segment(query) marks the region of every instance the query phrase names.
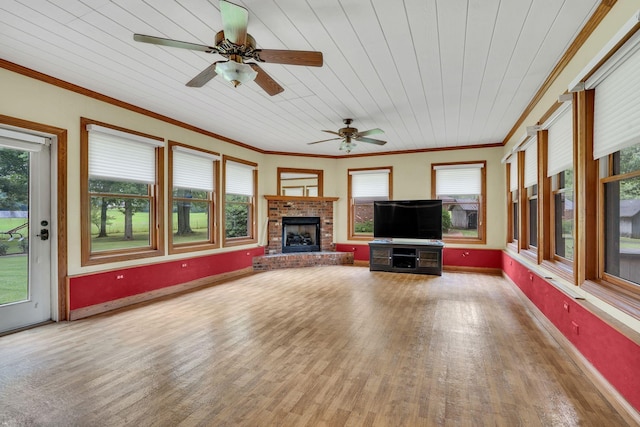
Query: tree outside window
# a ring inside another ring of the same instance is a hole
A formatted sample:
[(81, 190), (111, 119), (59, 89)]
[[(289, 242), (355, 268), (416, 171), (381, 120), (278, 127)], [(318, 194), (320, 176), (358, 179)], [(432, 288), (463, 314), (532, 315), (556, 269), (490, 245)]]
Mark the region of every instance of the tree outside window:
[(256, 210), (255, 197), (257, 165), (239, 160), (239, 159), (224, 158), (225, 171), (225, 196), (224, 200), (225, 236), (225, 244), (241, 244), (255, 241), (256, 227), (255, 222)]
[(82, 172), (82, 192), (83, 220), (81, 224), (82, 232), (82, 265), (158, 255), (162, 253), (162, 228), (159, 214), (162, 201), (162, 157), (164, 140), (82, 119), (81, 142)]

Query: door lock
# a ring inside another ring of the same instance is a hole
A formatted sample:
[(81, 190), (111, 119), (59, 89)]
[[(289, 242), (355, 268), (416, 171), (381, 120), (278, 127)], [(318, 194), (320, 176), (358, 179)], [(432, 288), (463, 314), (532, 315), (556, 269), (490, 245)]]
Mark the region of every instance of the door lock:
[(40, 234), (37, 235), (38, 238), (39, 236), (41, 240), (45, 241), (49, 239), (49, 233), (48, 229), (43, 228), (42, 230), (41, 228)]

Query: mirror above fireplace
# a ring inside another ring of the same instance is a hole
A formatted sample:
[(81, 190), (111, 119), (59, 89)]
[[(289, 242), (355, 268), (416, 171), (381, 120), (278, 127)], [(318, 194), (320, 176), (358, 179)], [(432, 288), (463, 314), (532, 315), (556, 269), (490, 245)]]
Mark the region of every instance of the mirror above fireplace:
[(314, 197), (323, 197), (323, 170), (290, 168), (279, 168), (277, 170), (278, 176), (277, 183), (279, 196)]

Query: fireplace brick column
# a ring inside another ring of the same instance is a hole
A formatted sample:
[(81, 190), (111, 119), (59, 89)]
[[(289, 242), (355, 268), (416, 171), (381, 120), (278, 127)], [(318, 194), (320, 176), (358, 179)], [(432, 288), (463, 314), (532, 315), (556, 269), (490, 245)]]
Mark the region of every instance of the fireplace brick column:
[(334, 250), (333, 243), (333, 203), (339, 198), (335, 197), (306, 197), (284, 196), (264, 196), (268, 201), (268, 232), (267, 253), (282, 253), (282, 217), (305, 217), (316, 216), (320, 218), (320, 250), (329, 252)]

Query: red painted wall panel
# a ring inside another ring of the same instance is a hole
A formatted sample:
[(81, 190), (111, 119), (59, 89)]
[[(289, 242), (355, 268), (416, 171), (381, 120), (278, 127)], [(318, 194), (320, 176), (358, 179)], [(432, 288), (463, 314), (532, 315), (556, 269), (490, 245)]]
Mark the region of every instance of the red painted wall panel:
[(344, 244), (338, 243), (334, 249), (339, 252), (354, 252), (354, 261), (369, 261), (369, 246), (366, 244)]
[(445, 246), (443, 250), (443, 265), (446, 266), (483, 268), (502, 269), (502, 250), (487, 249), (449, 248)]
[[(443, 265), (448, 266), (473, 267), (480, 268), (489, 268), (500, 269), (502, 266), (502, 250), (482, 249), (469, 249), (449, 248), (445, 247), (443, 250)], [(369, 246), (365, 244), (336, 244), (336, 251), (345, 252), (354, 252), (354, 260), (361, 261), (369, 261)]]
[(181, 260), (137, 266), (114, 271), (101, 272), (69, 278), (69, 308), (73, 310), (94, 305), (183, 283), (202, 278), (243, 269), (252, 266), (252, 257), (265, 254), (261, 247)]
[(503, 251), (503, 271), (553, 324), (636, 410), (640, 410), (640, 346), (604, 321), (572, 298), (566, 295), (544, 279), (533, 273), (529, 269)]

